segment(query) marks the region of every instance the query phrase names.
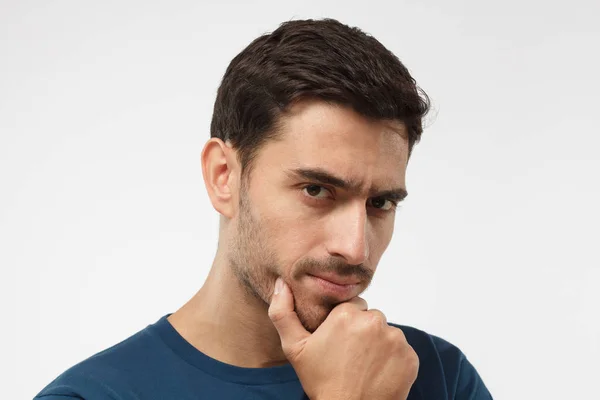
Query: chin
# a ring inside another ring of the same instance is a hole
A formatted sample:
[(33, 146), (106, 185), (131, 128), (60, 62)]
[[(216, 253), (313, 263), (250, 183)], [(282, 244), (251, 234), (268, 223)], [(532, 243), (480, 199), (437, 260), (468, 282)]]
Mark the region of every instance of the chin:
[(297, 304), (296, 308), (296, 312), (300, 321), (306, 330), (312, 333), (324, 322), (333, 308), (332, 306), (328, 306), (321, 304), (309, 304), (311, 305), (303, 304)]

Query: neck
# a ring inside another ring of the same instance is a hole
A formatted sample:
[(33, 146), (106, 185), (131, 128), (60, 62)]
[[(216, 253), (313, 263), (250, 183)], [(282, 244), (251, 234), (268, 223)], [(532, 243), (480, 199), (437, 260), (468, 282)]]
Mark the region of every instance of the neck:
[(231, 270), (223, 253), (219, 250), (207, 279), (202, 287), (191, 300), (167, 319), (182, 337), (200, 351), (212, 358), (231, 365), (250, 368), (269, 367), (288, 363), (281, 348), (279, 336), (267, 314), (268, 305), (248, 293)]

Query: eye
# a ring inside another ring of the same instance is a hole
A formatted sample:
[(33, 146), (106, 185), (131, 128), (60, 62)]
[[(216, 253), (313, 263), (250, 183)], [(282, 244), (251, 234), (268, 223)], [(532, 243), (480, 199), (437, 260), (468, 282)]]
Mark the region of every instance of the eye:
[(321, 186), (312, 184), (307, 186), (306, 185), (303, 189), (303, 190), (307, 195), (307, 196), (312, 198), (321, 199), (329, 197), (330, 194), (328, 190)]
[(369, 199), (369, 202), (371, 206), (379, 210), (386, 211), (388, 211), (396, 207), (396, 203), (388, 199), (382, 198), (383, 197), (379, 197), (375, 198)]

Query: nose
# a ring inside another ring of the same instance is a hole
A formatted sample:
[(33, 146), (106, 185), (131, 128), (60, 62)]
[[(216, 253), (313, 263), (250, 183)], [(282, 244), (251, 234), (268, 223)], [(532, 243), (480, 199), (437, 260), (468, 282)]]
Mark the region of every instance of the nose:
[(367, 234), (368, 223), (367, 216), (367, 211), (364, 204), (348, 205), (347, 209), (338, 212), (331, 216), (329, 223), (327, 249), (330, 255), (343, 258), (348, 265), (358, 265), (363, 263), (367, 260), (369, 253)]

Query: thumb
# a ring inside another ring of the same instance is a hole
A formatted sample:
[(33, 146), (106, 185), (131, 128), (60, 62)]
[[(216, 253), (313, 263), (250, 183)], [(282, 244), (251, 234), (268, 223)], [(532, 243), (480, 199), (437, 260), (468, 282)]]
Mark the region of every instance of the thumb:
[(284, 352), (288, 358), (292, 357), (300, 352), (306, 338), (310, 337), (310, 333), (302, 325), (294, 309), (294, 302), (293, 295), (290, 289), (281, 278), (278, 278), (275, 285), (275, 290), (272, 296), (268, 314), (279, 334)]

